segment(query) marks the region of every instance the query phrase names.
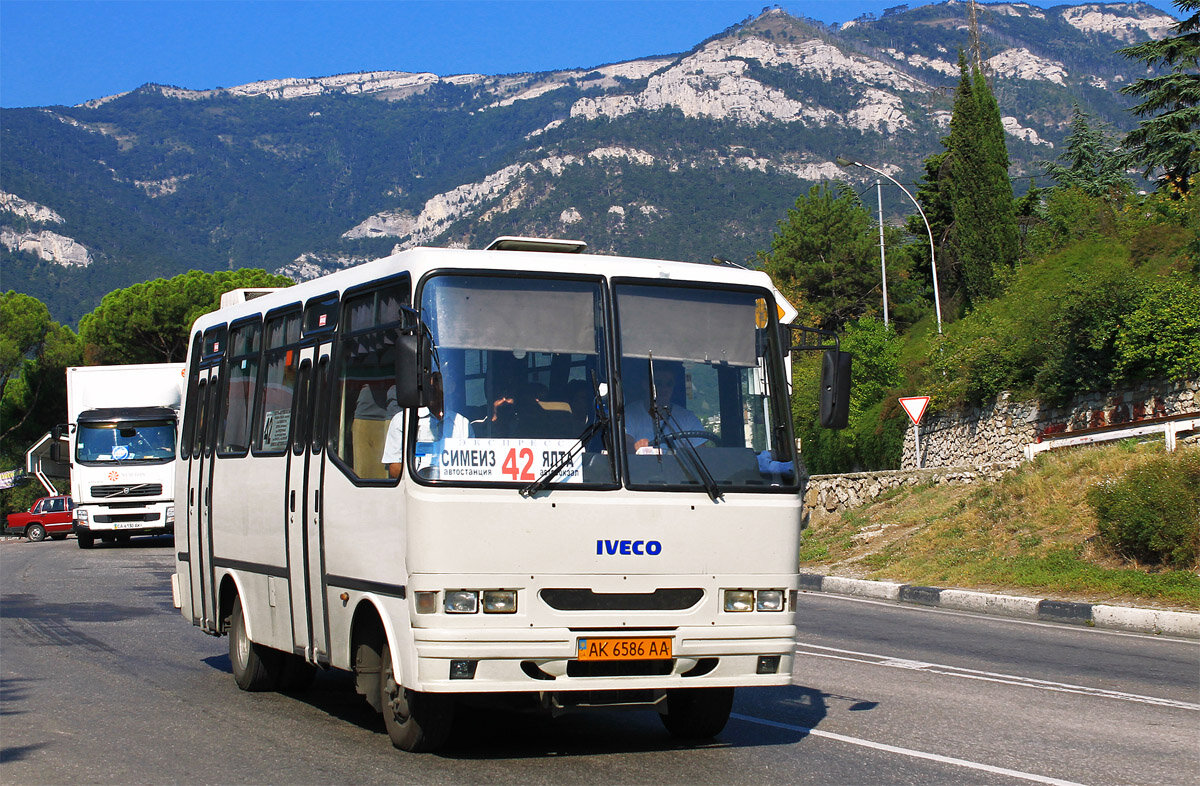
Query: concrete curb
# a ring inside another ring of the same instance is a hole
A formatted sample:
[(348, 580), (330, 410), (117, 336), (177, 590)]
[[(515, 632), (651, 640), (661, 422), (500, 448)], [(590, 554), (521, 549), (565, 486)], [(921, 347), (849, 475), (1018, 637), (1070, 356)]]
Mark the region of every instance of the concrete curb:
[(1200, 640), (1200, 613), (1133, 608), (911, 585), (894, 582), (865, 580), (815, 574), (800, 574), (800, 590), (892, 601), (1018, 618), (1056, 622), (1152, 634), (1162, 634)]

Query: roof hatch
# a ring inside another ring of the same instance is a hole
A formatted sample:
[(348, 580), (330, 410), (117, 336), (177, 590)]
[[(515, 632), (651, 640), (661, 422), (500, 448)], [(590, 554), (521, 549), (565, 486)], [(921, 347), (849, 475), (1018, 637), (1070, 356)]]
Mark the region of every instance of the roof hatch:
[(559, 253), (582, 253), (588, 245), (584, 242), (575, 240), (551, 239), (511, 236), (503, 236), (495, 239), (485, 250), (516, 251), (529, 251)]

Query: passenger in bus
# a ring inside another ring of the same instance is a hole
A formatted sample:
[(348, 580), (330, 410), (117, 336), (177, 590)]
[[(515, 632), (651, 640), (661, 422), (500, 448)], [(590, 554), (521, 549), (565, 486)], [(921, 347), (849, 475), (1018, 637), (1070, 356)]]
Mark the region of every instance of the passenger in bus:
[[(445, 413), (445, 397), (442, 372), (434, 372), (430, 377), (430, 405), (418, 409), (417, 441), (417, 465), (419, 470), (437, 465), (439, 455), (446, 438), (466, 438), (470, 436), (470, 424), (461, 413)], [(401, 475), (404, 449), (403, 426), (404, 411), (400, 410), (391, 418), (381, 461), (386, 465), (389, 477), (395, 478)]]
[[(649, 376), (641, 360), (626, 359), (626, 390), (639, 392), (639, 398), (628, 398), (625, 410), (626, 449), (630, 452), (638, 452), (648, 449), (668, 447), (657, 443), (661, 441), (661, 435), (686, 431), (703, 431), (704, 427), (698, 417), (683, 405), (683, 393), (678, 389), (684, 375), (682, 363), (667, 361), (654, 362), (654, 385), (659, 419), (651, 415)], [(691, 439), (691, 445), (698, 446), (707, 441), (702, 439)]]
[(358, 476), (365, 479), (383, 479), (387, 475), (376, 459), (380, 454), (386, 439), (392, 415), (399, 410), (394, 386), (384, 379), (365, 382), (360, 389), (356, 399), (352, 422), (353, 465)]

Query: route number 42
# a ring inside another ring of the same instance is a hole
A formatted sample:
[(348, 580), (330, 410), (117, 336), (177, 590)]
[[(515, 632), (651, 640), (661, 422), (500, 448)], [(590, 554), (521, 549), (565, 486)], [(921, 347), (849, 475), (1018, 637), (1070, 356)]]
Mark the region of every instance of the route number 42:
[[(534, 459), (534, 454), (531, 448), (526, 447), (521, 449), (511, 448), (501, 465), (501, 473), (510, 477), (515, 481), (532, 481), (536, 479), (531, 470)], [(522, 467), (520, 462), (524, 462)]]

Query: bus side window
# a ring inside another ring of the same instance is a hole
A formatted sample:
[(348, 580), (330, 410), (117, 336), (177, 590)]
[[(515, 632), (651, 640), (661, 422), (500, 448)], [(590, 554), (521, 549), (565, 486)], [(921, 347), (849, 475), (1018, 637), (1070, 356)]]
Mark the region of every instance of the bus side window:
[(300, 332), (300, 311), (292, 312), (268, 317), (264, 331), (264, 359), (256, 390), (255, 423), (255, 439), (254, 446), (256, 454), (279, 454), (287, 449), (291, 435), (293, 399), (297, 378)]
[(405, 277), (382, 288), (349, 296), (344, 299), (336, 364), (331, 381), (331, 420), (328, 424), (328, 448), (342, 470), (356, 480), (387, 481), (389, 476), (384, 454), (390, 422), (399, 411), (395, 389), (396, 346), (405, 318), (400, 308), (410, 301), (410, 283)]
[(223, 415), (219, 429), (218, 456), (245, 456), (249, 447), (253, 398), (253, 394), (259, 366), (259, 337), (262, 330), (257, 320), (232, 327), (225, 364)]
[(198, 382), (199, 364), (202, 347), (202, 339), (201, 334), (197, 333), (194, 338), (192, 346), (190, 367), (188, 376), (187, 391), (179, 448), (179, 459), (186, 459), (190, 457), (193, 451), (193, 439), (195, 431), (197, 412), (199, 407)]

